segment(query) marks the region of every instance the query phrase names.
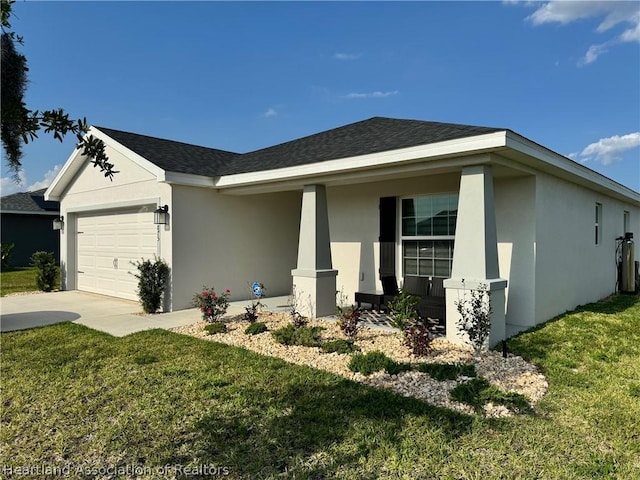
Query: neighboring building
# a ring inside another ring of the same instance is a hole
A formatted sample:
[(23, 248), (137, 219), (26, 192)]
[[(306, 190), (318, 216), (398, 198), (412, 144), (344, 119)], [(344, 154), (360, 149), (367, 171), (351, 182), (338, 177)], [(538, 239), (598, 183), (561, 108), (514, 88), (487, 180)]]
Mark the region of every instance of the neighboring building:
[(12, 194), (0, 198), (0, 215), (1, 219), (0, 234), (2, 243), (13, 243), (14, 245), (11, 265), (17, 267), (30, 265), (30, 259), (32, 254), (37, 251), (53, 252), (58, 260), (60, 256), (60, 231), (53, 231), (52, 220), (60, 216), (60, 205), (58, 201), (45, 201), (44, 196), (46, 189), (42, 189), (37, 191)]
[[(62, 237), (63, 288), (84, 290), (127, 298), (136, 298), (131, 261), (158, 255), (167, 260), (173, 274), (166, 309), (187, 309), (194, 293), (204, 285), (232, 289), (233, 299), (249, 298), (249, 285), (256, 280), (263, 282), (272, 296), (288, 294), (294, 284), (303, 310), (317, 316), (333, 314), (336, 290), (341, 290), (353, 301), (355, 292), (381, 288), (380, 274), (395, 274), (401, 284), (405, 275), (445, 277), (448, 336), (456, 341), (455, 301), (480, 284), (488, 284), (492, 292), (493, 320), (492, 342), (540, 323), (575, 306), (603, 298), (616, 290), (615, 240), (627, 230), (640, 233), (640, 194), (611, 180), (508, 129), (471, 126), (377, 117), (246, 154), (227, 152), (98, 127), (89, 132), (106, 142), (108, 156), (120, 171), (110, 183), (75, 150), (47, 192), (47, 199), (60, 200), (65, 223)], [(154, 226), (154, 209), (167, 204), (170, 219), (166, 226)]]

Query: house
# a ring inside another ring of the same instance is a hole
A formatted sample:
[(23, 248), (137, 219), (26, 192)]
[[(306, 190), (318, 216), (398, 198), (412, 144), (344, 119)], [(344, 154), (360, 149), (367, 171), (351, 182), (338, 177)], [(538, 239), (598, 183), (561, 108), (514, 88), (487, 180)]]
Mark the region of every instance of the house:
[[(407, 275), (445, 277), (448, 336), (457, 342), (455, 302), (483, 283), (490, 289), (493, 309), (491, 343), (538, 324), (566, 310), (611, 294), (616, 288), (616, 239), (627, 231), (640, 233), (640, 194), (508, 129), (376, 117), (253, 152), (239, 154), (93, 126), (90, 133), (106, 142), (108, 156), (119, 171), (110, 183), (75, 150), (47, 191), (46, 198), (60, 201), (65, 223), (61, 236), (62, 287), (136, 299), (130, 261), (159, 255), (170, 265), (172, 274), (166, 309), (187, 309), (195, 292), (204, 285), (232, 289), (232, 299), (250, 298), (249, 285), (256, 280), (265, 283), (271, 296), (286, 295), (294, 287), (304, 313), (320, 316), (334, 313), (336, 290), (341, 290), (353, 301), (355, 292), (381, 288), (380, 275), (394, 273), (400, 284)], [(170, 216), (167, 225), (154, 225), (154, 210), (166, 205)]]
[(11, 194), (0, 198), (0, 212), (1, 224), (0, 229), (1, 243), (6, 244), (14, 244), (11, 265), (17, 267), (29, 266), (31, 255), (37, 251), (54, 252), (56, 259), (60, 259), (60, 235), (58, 231), (53, 230), (52, 221), (60, 216), (60, 206), (58, 201), (45, 201), (44, 196), (46, 189), (41, 189), (36, 191)]

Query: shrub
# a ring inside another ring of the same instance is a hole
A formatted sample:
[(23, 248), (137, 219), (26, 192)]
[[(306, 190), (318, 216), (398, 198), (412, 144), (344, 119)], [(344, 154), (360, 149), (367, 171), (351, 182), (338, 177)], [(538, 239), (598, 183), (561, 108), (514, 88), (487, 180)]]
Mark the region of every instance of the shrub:
[(56, 262), (54, 254), (50, 252), (39, 251), (32, 254), (31, 259), (31, 264), (37, 269), (36, 274), (36, 284), (38, 289), (47, 292), (52, 291), (59, 275), (59, 268)]
[(360, 328), (358, 324), (361, 316), (361, 310), (354, 306), (344, 308), (340, 307), (336, 307), (339, 318), (338, 325), (345, 336), (349, 338), (356, 338)]
[(296, 328), (292, 323), (272, 332), (272, 335), (275, 341), (284, 345), (295, 345), (313, 347), (317, 347), (321, 345), (320, 337), (320, 333), (324, 328), (317, 326), (314, 327), (304, 326)]
[(475, 366), (471, 364), (452, 364), (430, 363), (421, 363), (417, 368), (420, 372), (429, 374), (434, 380), (442, 381), (445, 380), (454, 380), (461, 376), (472, 377), (476, 376)]
[(155, 313), (160, 307), (162, 299), (169, 277), (170, 270), (168, 264), (161, 259), (155, 257), (154, 261), (141, 259), (142, 261), (131, 262), (138, 270), (138, 274), (133, 274), (138, 280), (138, 286), (137, 293), (145, 313)]
[(222, 333), (226, 333), (227, 331), (227, 325), (221, 322), (215, 322), (209, 324), (205, 326), (204, 330), (210, 335), (211, 335)]
[(333, 340), (325, 343), (321, 346), (322, 351), (326, 353), (331, 353), (348, 354), (361, 350), (358, 346), (354, 344), (354, 342), (350, 340), (338, 339)]
[(530, 413), (532, 409), (526, 397), (520, 394), (513, 392), (504, 392), (493, 386), (485, 379), (478, 377), (461, 384), (452, 389), (450, 393), (452, 399), (472, 406), (477, 411), (481, 411), (485, 404), (490, 403), (501, 405), (516, 413)]
[(412, 352), (416, 356), (427, 356), (430, 352), (430, 348), (432, 337), (426, 325), (420, 322), (417, 322), (407, 328), (404, 332), (405, 339), (404, 343)]
[(250, 323), (253, 323), (257, 321), (259, 314), (259, 312), (263, 305), (259, 301), (255, 302), (255, 301), (249, 306), (245, 307), (245, 313), (242, 318)]
[(8, 243), (2, 242), (0, 245), (1, 264), (0, 265), (1, 270), (3, 271), (7, 270), (11, 268), (13, 254), (13, 250), (16, 244), (12, 243)]
[(470, 297), (456, 302), (455, 303), (457, 310), (460, 315), (458, 326), (459, 331), (467, 334), (470, 342), (477, 353), (483, 349), (490, 332), (491, 326), (491, 315), (492, 311), (490, 301), (490, 293), (486, 284), (482, 284), (476, 289), (471, 291)]
[(384, 370), (391, 375), (397, 374), (403, 371), (411, 370), (411, 366), (408, 364), (395, 362), (380, 351), (375, 351), (365, 354), (357, 354), (353, 355), (349, 363), (348, 367), (351, 371), (360, 373), (366, 376), (378, 371)]
[(193, 299), (193, 305), (201, 310), (202, 319), (209, 322), (214, 322), (219, 320), (227, 311), (229, 303), (230, 290), (226, 289), (224, 293), (220, 295), (216, 294), (214, 287), (210, 288), (204, 286), (202, 292), (195, 295)]
[(296, 291), (294, 286), (288, 300), (289, 306), (290, 316), (293, 324), (295, 328), (300, 328), (304, 326), (308, 323), (307, 319), (298, 311), (299, 297), (298, 293)]
[(406, 291), (401, 289), (399, 294), (392, 299), (387, 305), (391, 319), (391, 325), (403, 331), (403, 332), (418, 319), (418, 314), (416, 310), (416, 306), (420, 301), (419, 297), (411, 294)]
[(268, 329), (265, 323), (261, 322), (254, 322), (256, 323), (252, 323), (245, 329), (244, 333), (248, 335), (254, 335), (268, 331)]

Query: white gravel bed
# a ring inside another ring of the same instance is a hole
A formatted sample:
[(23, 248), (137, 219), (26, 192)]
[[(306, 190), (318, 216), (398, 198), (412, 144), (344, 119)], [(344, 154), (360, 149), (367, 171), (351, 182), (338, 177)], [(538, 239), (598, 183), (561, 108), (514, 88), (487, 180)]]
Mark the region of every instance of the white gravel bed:
[[(350, 371), (347, 366), (350, 356), (336, 353), (323, 353), (319, 348), (281, 345), (274, 341), (270, 332), (291, 323), (288, 314), (262, 312), (258, 320), (266, 324), (270, 331), (255, 335), (247, 335), (243, 332), (249, 324), (239, 316), (224, 319), (228, 329), (226, 333), (210, 335), (204, 330), (206, 321), (170, 329), (174, 332), (245, 348), (261, 354), (277, 357), (294, 364), (304, 365), (328, 371), (356, 381), (380, 388), (388, 388), (402, 395), (414, 397), (434, 405), (469, 414), (474, 412), (470, 406), (451, 400), (448, 392), (458, 384), (468, 379), (462, 378), (452, 381), (436, 381), (427, 374), (414, 371), (391, 375), (379, 371), (367, 377)], [(533, 406), (546, 393), (548, 386), (546, 379), (536, 368), (519, 357), (510, 354), (505, 360), (499, 352), (488, 351), (475, 358), (470, 347), (454, 345), (444, 339), (435, 339), (432, 343), (432, 352), (427, 357), (414, 357), (403, 343), (403, 336), (397, 332), (362, 328), (354, 342), (365, 353), (376, 350), (381, 351), (396, 361), (414, 363), (473, 363), (478, 374), (502, 390), (524, 394)], [(345, 338), (335, 322), (310, 320), (309, 326), (323, 326), (322, 339)], [(485, 409), (486, 416), (506, 416), (511, 413), (504, 407), (488, 405)]]

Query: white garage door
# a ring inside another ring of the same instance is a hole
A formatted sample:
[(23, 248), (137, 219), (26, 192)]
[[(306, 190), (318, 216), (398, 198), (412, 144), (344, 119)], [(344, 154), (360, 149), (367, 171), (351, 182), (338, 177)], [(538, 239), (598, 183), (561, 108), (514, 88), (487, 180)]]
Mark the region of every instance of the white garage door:
[(136, 294), (137, 280), (130, 272), (137, 273), (137, 268), (130, 263), (142, 259), (153, 259), (157, 251), (157, 227), (153, 224), (153, 211), (139, 211), (137, 210), (124, 210), (117, 213), (83, 215), (77, 217), (77, 241), (78, 289), (81, 290), (134, 300), (138, 299)]

